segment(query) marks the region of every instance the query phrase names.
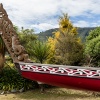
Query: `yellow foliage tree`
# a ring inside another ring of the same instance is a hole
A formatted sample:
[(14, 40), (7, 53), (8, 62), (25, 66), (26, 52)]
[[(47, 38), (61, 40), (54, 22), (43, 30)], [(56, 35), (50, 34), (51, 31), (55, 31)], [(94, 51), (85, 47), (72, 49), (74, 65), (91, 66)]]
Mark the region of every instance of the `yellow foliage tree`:
[(59, 22), (59, 30), (64, 33), (70, 34), (74, 36), (75, 35), (77, 35), (77, 28), (73, 26), (70, 20), (69, 19), (68, 15), (66, 14), (62, 14), (64, 15), (60, 17)]
[(54, 38), (50, 37), (49, 37), (47, 41), (47, 45), (51, 46), (50, 47), (50, 54), (46, 62), (49, 63), (54, 63), (54, 59), (55, 49), (55, 44), (56, 42)]
[(54, 36), (49, 38), (48, 41), (48, 42), (51, 46), (51, 51), (53, 52), (52, 57), (53, 59), (54, 57), (54, 63), (60, 64), (73, 65), (78, 65), (83, 56), (82, 57), (83, 51), (83, 47), (80, 39), (81, 38), (77, 37), (78, 32), (77, 34), (77, 28), (73, 26), (67, 14), (63, 14), (63, 15), (64, 16), (60, 17), (59, 22), (59, 30), (58, 30), (55, 32), (53, 32)]

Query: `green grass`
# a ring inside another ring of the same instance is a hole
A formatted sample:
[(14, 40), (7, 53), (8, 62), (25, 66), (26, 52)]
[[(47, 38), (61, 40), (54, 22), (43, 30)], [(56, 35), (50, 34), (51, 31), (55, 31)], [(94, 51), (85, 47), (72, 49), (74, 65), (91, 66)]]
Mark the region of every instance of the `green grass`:
[(58, 88), (55, 88), (51, 89), (45, 89), (47, 90), (43, 93), (42, 94), (39, 90), (35, 90), (27, 91), (22, 93), (8, 94), (0, 95), (0, 100), (91, 100), (89, 99), (94, 100), (100, 100), (100, 96), (95, 96), (94, 97), (93, 92), (85, 91), (74, 90), (70, 89)]

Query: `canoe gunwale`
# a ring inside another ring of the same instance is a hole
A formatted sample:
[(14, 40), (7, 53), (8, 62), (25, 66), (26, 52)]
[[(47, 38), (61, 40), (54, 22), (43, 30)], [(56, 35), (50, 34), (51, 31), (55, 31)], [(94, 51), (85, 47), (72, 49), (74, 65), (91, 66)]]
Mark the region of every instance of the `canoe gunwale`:
[(96, 68), (84, 67), (68, 66), (58, 65), (42, 64), (32, 63), (19, 63), (19, 68), (20, 66), (19, 70), (24, 71), (36, 73), (47, 74), (56, 75), (63, 76), (78, 77), (85, 78), (96, 79), (100, 79), (100, 68)]

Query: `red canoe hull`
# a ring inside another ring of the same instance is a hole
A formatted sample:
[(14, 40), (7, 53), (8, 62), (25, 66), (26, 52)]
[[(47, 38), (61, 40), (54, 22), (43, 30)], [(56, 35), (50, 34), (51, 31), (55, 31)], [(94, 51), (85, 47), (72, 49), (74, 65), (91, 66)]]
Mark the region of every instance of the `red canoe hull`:
[(78, 77), (64, 76), (54, 75), (48, 74), (44, 74), (38, 73), (28, 72), (22, 71), (21, 73), (23, 77), (28, 78), (28, 79), (38, 81), (43, 82), (50, 85), (62, 87), (67, 88), (79, 89), (83, 89), (95, 91), (100, 91), (100, 80), (99, 79), (95, 79), (83, 78)]
[[(68, 67), (69, 68), (65, 67), (64, 66), (63, 71), (61, 68), (63, 67), (57, 68), (59, 67), (49, 67), (49, 70), (46, 64), (46, 68), (43, 64), (43, 67), (41, 64), (41, 66), (33, 65), (31, 63), (31, 68), (29, 64), (28, 65), (23, 64), (19, 64), (20, 68), (19, 67), (22, 76), (31, 80), (36, 81), (43, 82), (43, 83), (55, 86), (67, 88), (80, 89), (85, 90), (100, 91), (100, 72), (99, 74), (100, 70), (98, 69), (90, 69), (92, 68), (88, 69), (84, 68), (83, 69), (79, 67), (72, 68)], [(42, 68), (40, 67), (42, 66)]]

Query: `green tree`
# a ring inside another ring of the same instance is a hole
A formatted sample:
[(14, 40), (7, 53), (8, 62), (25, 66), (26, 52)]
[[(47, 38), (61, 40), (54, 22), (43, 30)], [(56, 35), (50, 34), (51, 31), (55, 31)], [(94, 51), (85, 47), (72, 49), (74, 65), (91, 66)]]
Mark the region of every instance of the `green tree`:
[(69, 34), (70, 35), (66, 34), (68, 35), (65, 34), (65, 36), (61, 31), (60, 34), (60, 38), (57, 39), (56, 46), (56, 52), (55, 56), (56, 58), (56, 62), (59, 64), (60, 61), (60, 64), (73, 65), (79, 65), (79, 64), (83, 57), (83, 48), (82, 44), (78, 42), (76, 37), (73, 37), (73, 36)]
[(29, 45), (32, 47), (32, 53), (35, 58), (41, 63), (43, 63), (49, 56), (50, 52), (50, 48), (49, 44), (48, 46), (46, 42), (34, 41), (35, 42), (31, 44), (33, 45)]
[(25, 29), (22, 27), (21, 31), (18, 32), (18, 33), (20, 40), (21, 44), (27, 49), (28, 47), (28, 43), (33, 41), (37, 39), (37, 37), (34, 33), (34, 30), (32, 29)]
[(87, 62), (89, 66), (100, 66), (100, 27), (95, 28), (97, 29), (92, 30), (89, 34), (86, 39), (85, 52), (86, 55), (88, 59), (87, 61), (89, 62)]
[(25, 29), (22, 27), (20, 31), (19, 28), (16, 26), (14, 26), (14, 28), (19, 37), (19, 38), (21, 45), (23, 45), (28, 54), (29, 54), (30, 58), (34, 58), (32, 56), (32, 47), (30, 46), (34, 40), (37, 40), (37, 35), (35, 34), (33, 29)]

